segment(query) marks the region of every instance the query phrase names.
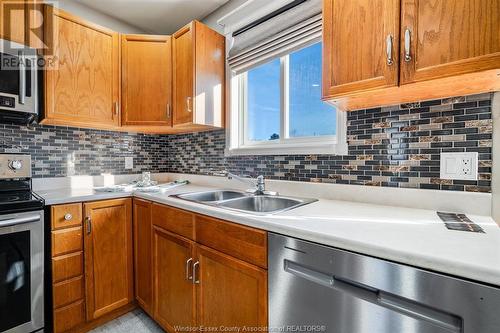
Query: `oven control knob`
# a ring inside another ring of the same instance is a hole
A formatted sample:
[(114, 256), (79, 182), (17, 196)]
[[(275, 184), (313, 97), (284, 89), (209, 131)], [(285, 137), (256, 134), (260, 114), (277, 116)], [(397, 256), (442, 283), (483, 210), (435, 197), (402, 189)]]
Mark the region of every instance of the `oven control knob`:
[(22, 161), (18, 160), (13, 160), (9, 162), (9, 167), (10, 169), (15, 171), (16, 170), (20, 170), (22, 167), (23, 166)]

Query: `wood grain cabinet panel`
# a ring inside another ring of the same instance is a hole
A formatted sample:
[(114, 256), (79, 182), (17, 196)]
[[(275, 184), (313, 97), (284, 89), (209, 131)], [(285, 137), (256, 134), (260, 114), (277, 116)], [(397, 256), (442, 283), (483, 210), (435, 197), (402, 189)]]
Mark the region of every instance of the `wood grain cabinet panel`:
[(82, 228), (80, 227), (69, 228), (60, 230), (52, 231), (52, 257), (54, 257), (74, 252), (82, 251), (83, 247)]
[(71, 227), (80, 226), (82, 222), (82, 203), (75, 203), (71, 204), (55, 205), (51, 206), (51, 213), (52, 229), (54, 230), (66, 228)]
[[(199, 263), (199, 268), (197, 276), (199, 282), (196, 286), (197, 290), (197, 324), (202, 327), (237, 327), (241, 329), (245, 327), (254, 329), (263, 332), (267, 326), (267, 271), (211, 249), (203, 246), (197, 246), (197, 259)], [(240, 332), (241, 330), (235, 329), (227, 332)]]
[[(401, 76), (403, 84), (487, 70), (500, 68), (500, 1), (496, 0), (402, 0), (401, 47)], [(407, 49), (409, 57), (405, 58), (407, 54)], [(409, 46), (408, 50), (405, 42)]]
[(17, 1), (7, 0), (0, 0), (0, 38), (12, 41), (18, 43), (28, 45), (34, 48), (40, 49), (43, 45), (43, 34), (41, 31), (41, 26), (43, 19), (43, 11), (41, 3), (43, 1), (28, 0), (21, 0)]
[(175, 332), (175, 326), (186, 327), (191, 327), (195, 325), (195, 291), (192, 282), (189, 278), (192, 272), (189, 263), (193, 264), (193, 260), (187, 261), (194, 256), (194, 243), (191, 241), (154, 226), (153, 229), (153, 266), (154, 288), (154, 318), (164, 329), (170, 332)]
[(162, 228), (166, 230), (187, 238), (194, 240), (194, 235), (195, 229), (194, 224), (195, 214), (187, 211), (153, 203), (152, 206), (152, 218), (153, 224)]
[(165, 126), (170, 127), (172, 123), (172, 79), (171, 36), (135, 35), (122, 35), (121, 39), (122, 57), (122, 126)]
[(56, 309), (77, 301), (84, 298), (84, 282), (83, 275), (75, 278), (58, 283), (53, 285), (53, 304)]
[(59, 256), (52, 259), (52, 277), (53, 283), (59, 282), (79, 276), (83, 275), (83, 252), (78, 252), (72, 253), (65, 255)]
[[(323, 99), (360, 91), (393, 86), (398, 85), (399, 65), (399, 19), (400, 13), (399, 0), (323, 0)], [(388, 53), (388, 42), (392, 44)]]
[(46, 36), (54, 36), (52, 40), (45, 41), (53, 51), (51, 58), (57, 60), (45, 72), (45, 113), (42, 123), (47, 124), (109, 129), (116, 129), (119, 125), (119, 34), (115, 32), (54, 8), (50, 11), (46, 10), (46, 15), (52, 15), (45, 20), (44, 28)]
[(132, 206), (131, 199), (118, 199), (84, 203), (84, 210), (86, 219), (85, 234), (85, 267), (87, 320), (92, 320), (128, 304), (133, 301), (133, 279), (132, 224)]
[(152, 315), (153, 284), (152, 271), (152, 233), (151, 204), (150, 202), (134, 198), (133, 203), (134, 253), (135, 297), (139, 304), (148, 314)]
[(173, 97), (174, 109), (173, 126), (180, 131), (184, 131), (224, 127), (225, 89), (225, 38), (205, 25), (197, 21), (193, 21), (175, 33), (172, 38), (173, 42)]
[(200, 215), (196, 215), (196, 241), (202, 244), (215, 249), (219, 251), (253, 264), (257, 265), (263, 268), (267, 268), (267, 232), (253, 228)]
[(54, 311), (54, 333), (58, 333), (65, 332), (77, 327), (85, 322), (85, 304), (83, 300), (82, 300), (61, 308)]

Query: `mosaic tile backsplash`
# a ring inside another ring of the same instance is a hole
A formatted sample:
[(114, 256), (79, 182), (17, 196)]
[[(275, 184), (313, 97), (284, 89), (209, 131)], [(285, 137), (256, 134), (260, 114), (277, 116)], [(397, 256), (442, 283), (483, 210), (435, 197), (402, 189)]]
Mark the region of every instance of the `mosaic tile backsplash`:
[[(225, 139), (225, 131), (170, 136), (169, 141), (169, 172), (210, 174), (213, 170), (228, 169), (233, 173), (255, 176), (261, 174), (270, 179), (380, 186), (483, 192), (491, 192), (492, 144), (491, 94), (482, 94), (463, 97), (459, 97), (413, 103), (348, 112), (348, 154), (344, 156), (326, 155), (297, 155), (224, 157)], [(479, 152), (479, 181), (444, 180), (439, 178), (440, 152), (465, 152)]]
[[(134, 134), (73, 128), (36, 125), (30, 127), (0, 124), (0, 152), (31, 154), (33, 178), (81, 175), (98, 175), (102, 173), (123, 174), (138, 173), (145, 171), (165, 172), (167, 168), (168, 153), (167, 136)], [(134, 169), (125, 170), (125, 160), (126, 156), (132, 156), (134, 160)]]
[[(0, 125), (0, 152), (19, 152), (32, 154), (34, 177), (52, 177), (74, 175), (97, 175), (102, 173), (125, 174), (144, 171), (201, 174), (211, 174), (215, 171), (226, 169), (236, 173), (254, 176), (262, 173), (266, 178), (286, 180), (365, 185), (482, 192), (491, 192), (492, 142), (491, 93), (419, 102), (366, 110), (348, 112), (348, 154), (343, 156), (323, 155), (224, 156), (225, 130), (199, 133), (172, 135), (149, 135), (36, 125), (31, 128), (13, 125)], [(479, 153), (479, 181), (444, 180), (439, 178), (440, 152), (474, 151)], [(127, 155), (134, 157), (134, 167), (131, 171), (124, 168), (124, 159)]]

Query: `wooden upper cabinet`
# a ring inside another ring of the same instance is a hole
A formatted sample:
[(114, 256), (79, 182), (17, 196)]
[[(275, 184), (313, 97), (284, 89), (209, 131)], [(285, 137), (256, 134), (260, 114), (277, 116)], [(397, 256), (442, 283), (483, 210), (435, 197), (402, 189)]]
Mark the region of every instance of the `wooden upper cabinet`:
[(172, 120), (172, 85), (171, 36), (138, 35), (122, 35), (121, 39), (122, 57), (122, 126), (171, 126)]
[(1, 21), (0, 34), (0, 38), (12, 41), (18, 43), (28, 45), (32, 47), (41, 49), (43, 46), (43, 32), (41, 31), (41, 27), (43, 20), (43, 11), (41, 1), (28, 0), (22, 1), (0, 0), (0, 15)]
[(173, 94), (174, 112), (173, 123), (174, 127), (182, 127), (194, 129), (206, 127), (220, 128), (224, 127), (225, 85), (225, 40), (223, 36), (198, 21), (194, 21), (173, 34)]
[(175, 110), (173, 123), (174, 125), (185, 124), (193, 123), (193, 108), (194, 86), (194, 51), (193, 33), (194, 25), (190, 24), (173, 35), (173, 75), (174, 85), (173, 89), (174, 103)]
[(493, 69), (500, 68), (500, 1), (496, 0), (402, 0), (401, 49), (401, 73), (402, 83), (408, 83)]
[(393, 86), (398, 85), (399, 57), (399, 34), (400, 0), (323, 0), (323, 98), (325, 99), (360, 91)]
[(133, 301), (133, 275), (132, 232), (132, 208), (131, 199), (115, 199), (88, 203), (84, 204), (85, 219), (84, 232), (84, 248), (85, 260), (87, 321), (100, 317)]
[(191, 327), (195, 325), (195, 291), (192, 282), (189, 278), (192, 273), (192, 268), (194, 253), (194, 242), (154, 226), (153, 229), (153, 262), (154, 292), (154, 319), (166, 330), (170, 332), (176, 332), (175, 327)]
[(238, 327), (241, 329), (233, 332), (240, 332), (243, 327), (266, 329), (267, 325), (267, 271), (204, 246), (197, 246), (196, 251), (199, 265), (196, 271), (197, 287), (197, 325), (204, 327)]
[(119, 125), (119, 34), (115, 32), (54, 8), (53, 10), (46, 9), (46, 18), (44, 26), (45, 35), (54, 37), (44, 41), (53, 51), (50, 57), (56, 60), (55, 64), (45, 70), (45, 114), (42, 123), (48, 124), (96, 128), (113, 129)]
[(139, 304), (148, 314), (152, 315), (152, 300), (153, 296), (152, 277), (152, 247), (151, 243), (152, 237), (152, 223), (151, 208), (152, 206), (150, 202), (138, 199), (133, 199), (133, 223), (134, 245), (134, 262), (135, 296)]

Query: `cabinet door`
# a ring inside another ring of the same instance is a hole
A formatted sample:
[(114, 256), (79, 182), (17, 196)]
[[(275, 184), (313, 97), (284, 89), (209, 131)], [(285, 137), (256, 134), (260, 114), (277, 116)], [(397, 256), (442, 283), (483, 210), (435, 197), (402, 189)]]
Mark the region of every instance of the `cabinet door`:
[(166, 231), (153, 225), (153, 253), (154, 305), (154, 318), (163, 328), (170, 332), (176, 332), (175, 327), (183, 327), (185, 328), (194, 326), (195, 320), (195, 289), (190, 278), (192, 265), (193, 251), (193, 243), (186, 239)]
[(46, 15), (52, 15), (45, 22), (44, 27), (47, 36), (54, 36), (53, 40), (45, 40), (54, 54), (50, 58), (57, 61), (45, 71), (45, 102), (46, 108), (43, 123), (59, 125), (67, 125), (96, 128), (114, 128), (119, 125), (119, 34), (108, 29), (101, 27), (59, 10), (53, 9), (52, 14), (46, 10)]
[(384, 87), (394, 86), (398, 85), (399, 43), (399, 30), (400, 4), (399, 0), (323, 0), (323, 98), (327, 98)]
[(499, 68), (500, 60), (500, 0), (403, 0), (402, 15), (401, 48), (401, 71), (402, 83), (407, 83)]
[(267, 326), (267, 271), (209, 248), (199, 245), (196, 250), (199, 265), (193, 273), (197, 288), (197, 325), (208, 327), (240, 327), (263, 328)]
[(171, 36), (122, 35), (122, 125), (146, 125), (171, 126), (172, 105), (171, 96), (172, 85), (171, 69), (172, 65), (171, 58)]
[(0, 22), (1, 26), (0, 28), (1, 38), (22, 44), (26, 44), (26, 34), (28, 21), (27, 20), (27, 8), (26, 1), (20, 1), (14, 2), (10, 0), (0, 0), (0, 16), (1, 18)]
[(189, 124), (193, 122), (194, 98), (194, 23), (191, 23), (180, 30), (173, 35), (173, 95), (174, 107), (173, 126), (178, 125)]
[(85, 255), (86, 290), (87, 319), (92, 320), (123, 306), (133, 301), (133, 271), (132, 248), (132, 210), (131, 199), (119, 199), (87, 203), (83, 204), (86, 218), (84, 251)]
[(151, 250), (152, 233), (151, 214), (151, 203), (147, 201), (136, 199), (134, 199), (133, 204), (134, 246), (135, 287), (135, 296), (139, 304), (147, 313), (152, 314), (152, 269), (151, 265), (152, 261)]

